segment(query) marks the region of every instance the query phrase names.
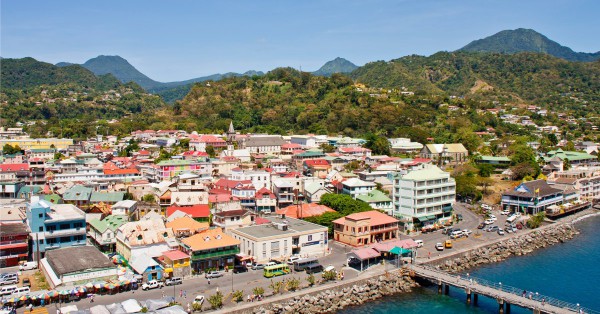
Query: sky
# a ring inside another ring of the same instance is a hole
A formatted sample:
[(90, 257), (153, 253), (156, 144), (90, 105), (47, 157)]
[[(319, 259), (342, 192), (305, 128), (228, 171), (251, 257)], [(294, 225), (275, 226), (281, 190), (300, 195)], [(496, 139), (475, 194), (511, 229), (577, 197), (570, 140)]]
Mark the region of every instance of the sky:
[(99, 55), (119, 55), (152, 79), (163, 82), (184, 80), (219, 73), (253, 70), (268, 71), (280, 66), (289, 66), (306, 71), (315, 71), (326, 62), (337, 57), (343, 57), (358, 65), (377, 60), (389, 60), (412, 54), (424, 55), (459, 49), (473, 40), (484, 38), (505, 29), (532, 28), (553, 40), (578, 52), (600, 52), (600, 0), (398, 0), (394, 1), (374, 0), (313, 0), (237, 1), (230, 0), (208, 1), (103, 0), (93, 1), (62, 1), (0, 0), (0, 56), (7, 58), (33, 57), (38, 60), (52, 63), (63, 62), (82, 63)]

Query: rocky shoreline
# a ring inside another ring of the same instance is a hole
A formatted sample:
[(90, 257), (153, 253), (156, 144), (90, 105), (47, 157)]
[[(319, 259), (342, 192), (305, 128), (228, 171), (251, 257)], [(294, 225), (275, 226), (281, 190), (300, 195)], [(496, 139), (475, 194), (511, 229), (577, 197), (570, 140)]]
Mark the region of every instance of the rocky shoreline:
[(330, 289), (314, 294), (309, 294), (302, 296), (298, 296), (283, 303), (274, 303), (253, 310), (252, 313), (258, 314), (299, 313), (333, 313), (348, 306), (364, 304), (366, 302), (375, 300), (385, 296), (401, 293), (411, 292), (414, 287), (419, 286), (410, 276), (408, 270), (403, 269), (389, 272), (374, 278), (368, 279), (362, 282), (334, 290)]
[(436, 265), (441, 270), (453, 273), (461, 272), (481, 265), (503, 261), (511, 256), (519, 256), (528, 254), (536, 250), (567, 241), (575, 237), (580, 232), (571, 224), (565, 223), (561, 223), (539, 230), (533, 231), (522, 236), (511, 238), (483, 247), (472, 250), (459, 257), (448, 259)]

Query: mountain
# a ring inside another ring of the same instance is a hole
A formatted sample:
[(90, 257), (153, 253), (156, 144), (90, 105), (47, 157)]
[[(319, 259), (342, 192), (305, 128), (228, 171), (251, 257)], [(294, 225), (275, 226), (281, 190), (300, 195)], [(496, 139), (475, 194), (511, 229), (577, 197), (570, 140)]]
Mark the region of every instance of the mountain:
[(530, 52), (545, 53), (560, 58), (571, 61), (582, 61), (586, 62), (593, 61), (600, 59), (600, 52), (592, 53), (575, 52), (571, 49), (561, 45), (556, 42), (549, 39), (545, 36), (531, 29), (526, 29), (520, 28), (515, 30), (505, 30), (483, 39), (476, 40), (463, 47), (458, 51), (481, 52), (489, 52), (506, 53), (511, 54), (521, 52)]
[(59, 67), (64, 67), (72, 65), (74, 65), (74, 63), (66, 62), (61, 62), (54, 64)]
[(582, 99), (595, 104), (600, 97), (600, 61), (590, 62), (571, 62), (545, 54), (524, 52), (513, 54), (459, 52), (440, 52), (428, 57), (420, 56), (409, 56), (387, 62), (381, 61), (369, 63), (351, 73), (350, 76), (358, 82), (374, 87), (393, 88), (398, 89), (405, 88), (409, 91), (451, 95), (467, 95), (484, 94), (497, 99), (509, 99), (534, 102), (561, 102), (561, 96), (576, 91), (581, 94)]
[(337, 57), (336, 59), (329, 61), (323, 65), (320, 69), (312, 73), (313, 75), (322, 76), (330, 76), (335, 73), (349, 73), (353, 71), (358, 68), (355, 64), (341, 57)]
[(80, 65), (72, 65), (61, 67), (56, 66), (52, 64), (38, 61), (33, 58), (28, 57), (19, 59), (3, 59), (1, 63), (0, 77), (2, 77), (2, 89), (25, 89), (42, 85), (77, 84), (85, 87), (102, 88), (100, 89), (111, 88), (121, 84), (113, 75), (107, 75), (97, 76), (93, 73)]
[(132, 81), (136, 83), (147, 90), (153, 88), (161, 86), (162, 83), (153, 80), (148, 77), (139, 71), (134, 67), (125, 59), (119, 56), (107, 56), (101, 55), (85, 62), (82, 66), (91, 71), (97, 75), (112, 74), (122, 82), (126, 83)]

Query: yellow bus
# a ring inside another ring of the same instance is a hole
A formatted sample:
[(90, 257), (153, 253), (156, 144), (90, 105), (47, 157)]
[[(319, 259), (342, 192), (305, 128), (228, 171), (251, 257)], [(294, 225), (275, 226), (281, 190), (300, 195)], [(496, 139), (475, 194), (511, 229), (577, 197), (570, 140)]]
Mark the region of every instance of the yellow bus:
[(286, 264), (278, 264), (276, 265), (270, 266), (266, 266), (264, 269), (264, 277), (269, 278), (277, 276), (285, 275), (289, 273), (290, 273), (290, 269), (288, 265)]

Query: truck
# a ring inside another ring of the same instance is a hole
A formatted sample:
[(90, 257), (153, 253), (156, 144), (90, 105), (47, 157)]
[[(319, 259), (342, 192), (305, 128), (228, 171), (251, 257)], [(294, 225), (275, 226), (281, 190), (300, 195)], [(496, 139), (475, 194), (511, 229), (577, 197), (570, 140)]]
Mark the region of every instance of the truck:
[(156, 280), (151, 280), (147, 282), (143, 284), (142, 285), (142, 290), (146, 290), (158, 288), (162, 288), (164, 286), (163, 282), (160, 282)]

